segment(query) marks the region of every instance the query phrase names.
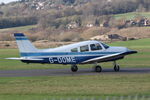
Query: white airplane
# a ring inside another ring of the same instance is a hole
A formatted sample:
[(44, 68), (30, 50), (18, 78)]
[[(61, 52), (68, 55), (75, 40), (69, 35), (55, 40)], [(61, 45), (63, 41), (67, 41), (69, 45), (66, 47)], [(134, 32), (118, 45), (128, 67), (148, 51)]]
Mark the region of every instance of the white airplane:
[(7, 58), (5, 59), (20, 60), (25, 63), (37, 63), (46, 64), (44, 63), (51, 64), (70, 64), (71, 66), (71, 71), (73, 72), (77, 72), (78, 70), (78, 64), (94, 64), (94, 71), (96, 72), (100, 72), (102, 71), (102, 67), (98, 65), (98, 63), (105, 62), (113, 61), (114, 63), (114, 71), (118, 72), (120, 69), (119, 65), (116, 62), (116, 60), (122, 59), (127, 55), (135, 53), (137, 53), (137, 51), (129, 50), (128, 48), (124, 47), (115, 47), (109, 46), (101, 42), (93, 40), (80, 42), (55, 48), (45, 49), (38, 49), (31, 44), (31, 43), (26, 36), (22, 33), (15, 33), (14, 35), (16, 39), (17, 44), (20, 52), (21, 57), (19, 58)]

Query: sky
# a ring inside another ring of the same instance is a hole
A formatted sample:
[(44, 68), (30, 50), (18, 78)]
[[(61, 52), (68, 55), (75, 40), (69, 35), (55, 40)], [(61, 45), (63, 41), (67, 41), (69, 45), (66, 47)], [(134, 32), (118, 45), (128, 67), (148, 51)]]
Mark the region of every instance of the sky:
[(4, 2), (2, 3), (8, 3), (14, 1), (19, 1), (17, 0), (0, 0), (0, 3)]

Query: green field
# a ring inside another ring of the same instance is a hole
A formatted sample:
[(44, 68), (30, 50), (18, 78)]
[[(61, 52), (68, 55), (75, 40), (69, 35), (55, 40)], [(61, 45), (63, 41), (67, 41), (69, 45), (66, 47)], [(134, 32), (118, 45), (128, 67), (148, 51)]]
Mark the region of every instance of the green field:
[(15, 27), (10, 28), (0, 29), (0, 33), (2, 33), (8, 31), (16, 31), (14, 30), (21, 31), (26, 31), (30, 29), (38, 27), (35, 25), (26, 25), (28, 26)]
[[(84, 75), (78, 76), (74, 75), (66, 76), (54, 76), (32, 77), (0, 77), (0, 100), (34, 100), (32, 99), (41, 100), (48, 100), (53, 98), (54, 97), (59, 98), (64, 97), (62, 98), (74, 97), (72, 98), (81, 97), (89, 97), (87, 98), (96, 97), (100, 97), (104, 98), (107, 96), (114, 96), (119, 97), (117, 96), (139, 95), (143, 95), (147, 96), (150, 95), (150, 74), (118, 74), (120, 73), (113, 74), (109, 74), (111, 73), (105, 74), (101, 73), (98, 75)], [(131, 49), (137, 50), (140, 53), (132, 55), (128, 56), (124, 59), (117, 62), (123, 67), (150, 67), (150, 47), (149, 42), (150, 44), (150, 39), (142, 39), (140, 40), (129, 41), (123, 42), (118, 42), (112, 43), (109, 45), (114, 46), (125, 46)], [(56, 65), (49, 65), (33, 64), (29, 64), (31, 65), (24, 64), (18, 61), (14, 61), (1, 59), (0, 62), (0, 70), (3, 70), (30, 69), (63, 68), (70, 68), (70, 66)], [(14, 49), (0, 49), (0, 58), (14, 57), (18, 57), (18, 50)], [(111, 63), (105, 63), (101, 65), (103, 66), (103, 68), (112, 66)], [(91, 67), (91, 65), (85, 65), (83, 66), (79, 66), (82, 67)]]
[(130, 20), (128, 19), (133, 19), (137, 16), (142, 16), (148, 18), (150, 18), (150, 12), (132, 12), (130, 13), (120, 14), (116, 14), (115, 13), (114, 18), (119, 19), (124, 18)]
[(116, 96), (125, 96), (138, 94), (139, 95), (150, 95), (150, 84), (149, 86), (150, 80), (150, 74), (129, 74), (131, 75), (121, 74), (122, 75), (115, 73), (117, 74), (105, 74), (81, 76), (57, 76), (53, 77), (49, 76), (50, 77), (28, 77), (8, 78), (0, 78), (0, 99), (5, 98), (3, 97), (8, 98), (5, 100), (24, 100), (28, 98), (32, 98), (28, 100), (32, 100), (34, 98), (42, 98), (37, 100), (48, 100), (45, 98), (60, 97), (84, 97), (86, 96), (91, 97), (95, 97)]

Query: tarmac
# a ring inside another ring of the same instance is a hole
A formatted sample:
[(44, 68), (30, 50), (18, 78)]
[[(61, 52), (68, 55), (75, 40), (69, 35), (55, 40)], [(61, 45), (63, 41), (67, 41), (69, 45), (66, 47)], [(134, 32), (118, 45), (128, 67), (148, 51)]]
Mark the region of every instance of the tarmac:
[(122, 69), (118, 72), (114, 72), (114, 70), (109, 68), (103, 68), (103, 71), (101, 72), (94, 72), (92, 69), (88, 68), (83, 68), (81, 69), (79, 68), (78, 72), (70, 72), (72, 71), (68, 68), (69, 69), (40, 69), (24, 70), (1, 70), (0, 73), (0, 77), (27, 77), (42, 76), (66, 76), (81, 75), (94, 75), (109, 74), (142, 74), (146, 73), (150, 74), (150, 68), (120, 68)]

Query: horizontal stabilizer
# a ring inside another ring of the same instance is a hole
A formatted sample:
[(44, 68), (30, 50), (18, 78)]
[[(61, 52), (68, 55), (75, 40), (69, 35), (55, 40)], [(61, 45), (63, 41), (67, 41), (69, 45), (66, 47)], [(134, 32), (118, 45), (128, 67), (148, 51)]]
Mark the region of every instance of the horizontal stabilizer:
[(24, 60), (37, 61), (42, 61), (44, 59), (40, 59), (30, 58), (20, 57), (22, 58), (6, 58), (4, 59), (15, 60)]

